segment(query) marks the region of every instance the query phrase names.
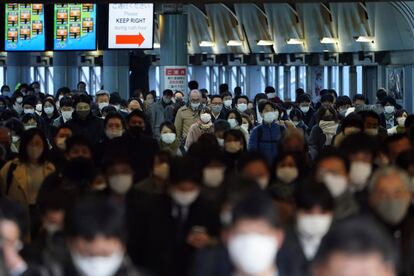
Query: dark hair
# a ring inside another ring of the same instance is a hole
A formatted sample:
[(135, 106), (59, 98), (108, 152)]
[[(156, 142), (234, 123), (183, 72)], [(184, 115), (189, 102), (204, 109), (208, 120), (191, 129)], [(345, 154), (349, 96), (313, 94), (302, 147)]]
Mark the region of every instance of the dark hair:
[(226, 131), (230, 130), (230, 124), (225, 120), (221, 119), (214, 121), (214, 132), (222, 131)]
[(223, 92), (225, 93), (221, 93), (220, 95), (223, 100), (224, 97), (228, 97), (228, 96), (232, 97), (232, 94), (229, 92)]
[(305, 95), (302, 95), (297, 98), (297, 102), (300, 103), (306, 102), (309, 103), (311, 102), (311, 99), (309, 95), (307, 94), (303, 94)]
[(379, 102), (382, 102), (387, 95), (387, 91), (381, 88), (382, 89), (377, 90), (376, 96)]
[(356, 127), (362, 130), (363, 132), (364, 128), (364, 124), (361, 117), (357, 114), (355, 113), (351, 113), (342, 120), (341, 129), (342, 132), (346, 127)]
[(356, 100), (360, 100), (364, 101), (365, 104), (368, 104), (368, 101), (365, 95), (361, 94), (355, 94), (353, 98), (354, 103)]
[(43, 102), (43, 106), (42, 110), (43, 114), (45, 114), (46, 115), (44, 111), (44, 105), (46, 102), (50, 103), (53, 107), (53, 116), (58, 117), (59, 114), (54, 101), (53, 98), (45, 98), (45, 100)]
[(270, 105), (273, 109), (277, 110), (278, 109), (275, 103), (268, 101), (264, 102), (261, 102), (258, 107), (259, 112), (262, 113), (266, 106)]
[(289, 117), (292, 121), (293, 119), (293, 118), (297, 117), (299, 121), (301, 121), (303, 117), (303, 114), (300, 109), (296, 108), (293, 108), (289, 115)]
[(35, 107), (37, 102), (37, 98), (35, 96), (31, 95), (28, 95), (24, 97), (22, 104), (22, 106), (27, 105), (31, 105), (29, 106)]
[(199, 85), (197, 81), (193, 80), (191, 80), (188, 84), (188, 88), (191, 90), (189, 91), (194, 90), (199, 88)]
[(236, 86), (234, 89), (234, 94), (237, 95), (241, 95), (242, 94), (242, 90), (240, 86)]
[(271, 93), (275, 93), (276, 92), (275, 88), (271, 86), (266, 86), (264, 91), (266, 94)]
[(358, 112), (358, 113), (361, 117), (364, 123), (366, 119), (367, 118), (373, 118), (379, 121), (378, 122), (380, 121), (380, 116), (375, 111), (369, 110), (366, 110), (362, 111)]
[(98, 236), (102, 235), (105, 237), (117, 238), (124, 242), (126, 239), (126, 230), (124, 219), (123, 211), (121, 207), (113, 201), (103, 197), (89, 197), (81, 200), (74, 205), (65, 217), (65, 232), (68, 237), (73, 238), (81, 237), (88, 240), (92, 240)]
[(336, 99), (335, 104), (335, 106), (338, 110), (339, 108), (339, 107), (347, 105), (351, 106), (352, 104), (351, 99), (347, 96), (340, 96)]
[(316, 256), (314, 260), (314, 265), (322, 265), (329, 260), (332, 254), (338, 253), (343, 253), (350, 255), (359, 256), (365, 254), (380, 254), (383, 260), (395, 266), (396, 257), (394, 247), (389, 235), (387, 235), (381, 227), (370, 218), (365, 216), (353, 216), (337, 222), (323, 238)]
[(235, 114), (236, 118), (237, 123), (238, 121), (239, 127), (242, 123), (242, 118), (240, 113), (235, 109), (232, 109), (227, 113), (226, 118), (227, 121), (230, 115), (231, 114)]
[(174, 124), (168, 121), (164, 121), (166, 122), (161, 123), (160, 127), (160, 131), (165, 127), (166, 127), (172, 131), (174, 133), (176, 133), (176, 129)]
[(141, 118), (144, 120), (145, 124), (145, 128), (144, 133), (149, 136), (152, 137), (152, 129), (151, 124), (148, 117), (147, 117), (146, 113), (142, 111), (137, 109), (128, 114), (125, 121), (128, 125), (131, 119), (136, 116)]
[(19, 151), (18, 156), (20, 161), (25, 163), (29, 161), (29, 157), (27, 151), (27, 147), (31, 140), (37, 135), (40, 137), (43, 143), (43, 151), (40, 157), (39, 158), (39, 163), (44, 163), (48, 157), (49, 149), (48, 143), (45, 135), (43, 131), (38, 128), (33, 128), (26, 131), (24, 131), (21, 137)]
[(249, 103), (249, 98), (247, 96), (243, 95), (241, 96), (236, 97), (235, 102), (237, 104), (239, 99), (244, 99), (248, 102), (246, 103)]
[(307, 160), (303, 160), (303, 153), (295, 151), (284, 151), (282, 150), (277, 156), (274, 161), (272, 165), (273, 170), (271, 170), (271, 174), (275, 172), (278, 165), (284, 160), (288, 157), (291, 156), (294, 160), (299, 174), (299, 178), (305, 175), (306, 174), (309, 167)]
[(111, 167), (117, 164), (126, 164), (130, 166), (132, 169), (132, 164), (130, 158), (123, 152), (117, 152), (113, 150), (111, 152), (111, 150), (106, 152), (103, 156), (102, 161), (102, 168), (105, 172), (106, 171)]
[(400, 153), (396, 159), (396, 162), (397, 166), (404, 170), (408, 171), (411, 166), (414, 166), (414, 149), (410, 149)]
[(386, 96), (381, 102), (381, 105), (384, 106), (388, 103), (395, 107), (396, 106), (396, 102), (394, 98), (390, 96)]
[(60, 99), (59, 103), (61, 108), (66, 106), (67, 107), (73, 107), (73, 101), (71, 97), (65, 96), (64, 97)]
[(321, 103), (326, 102), (334, 103), (334, 96), (330, 94), (323, 94), (325, 95), (321, 96), (321, 100), (320, 101)]
[(211, 101), (216, 98), (222, 99), (222, 97), (218, 95), (211, 95), (210, 98)]
[(278, 228), (281, 227), (281, 224), (279, 216), (278, 211), (269, 195), (264, 192), (260, 191), (253, 191), (249, 193), (236, 204), (233, 210), (232, 215), (232, 224), (234, 225), (239, 221), (244, 219), (251, 220), (263, 220), (273, 226)]
[(21, 117), (21, 121), (23, 124), (28, 122), (32, 119), (36, 121), (37, 125), (39, 125), (39, 124), (35, 115), (33, 114), (27, 113), (29, 114), (25, 114)]
[(411, 114), (407, 116), (405, 123), (405, 128), (410, 128), (414, 126), (414, 114)]
[(348, 156), (359, 152), (364, 152), (372, 154), (373, 158), (378, 150), (379, 145), (377, 139), (376, 139), (371, 136), (361, 132), (360, 133), (356, 133), (348, 136), (342, 141), (339, 148), (342, 153)]
[(13, 131), (17, 134), (15, 135), (21, 136), (24, 131), (24, 126), (22, 122), (19, 119), (15, 118), (11, 118), (5, 122), (5, 127), (9, 128), (11, 132)]
[(235, 137), (237, 139), (242, 142), (243, 146), (243, 150), (246, 151), (247, 149), (247, 142), (244, 135), (242, 131), (237, 129), (230, 129), (224, 133), (223, 139), (224, 139), (225, 141), (226, 137), (231, 136)]
[(27, 226), (28, 216), (26, 210), (18, 203), (16, 201), (12, 201), (5, 198), (4, 198), (0, 200), (0, 221), (3, 220), (9, 220), (13, 222), (18, 226), (20, 233), (20, 238), (21, 238), (25, 235), (27, 230), (28, 230), (28, 224)]
[(384, 142), (385, 146), (385, 149), (387, 153), (389, 153), (389, 149), (390, 145), (391, 144), (404, 139), (409, 139), (408, 135), (403, 133), (398, 133), (387, 137)]
[(224, 83), (222, 84), (220, 84), (219, 87), (219, 93), (221, 94), (225, 92), (229, 92), (229, 89), (228, 84)]
[(316, 114), (317, 122), (319, 123), (325, 115), (326, 111), (329, 111), (332, 115), (332, 119), (336, 121), (338, 121), (338, 114), (336, 110), (332, 107), (327, 108), (322, 106), (318, 109), (318, 110)]
[(65, 153), (67, 153), (71, 151), (74, 146), (76, 146), (81, 145), (89, 148), (92, 154), (92, 146), (88, 139), (81, 135), (73, 135), (66, 140), (66, 148)]
[(334, 211), (334, 200), (331, 194), (327, 188), (323, 183), (315, 183), (303, 182), (298, 185), (294, 195), (296, 206), (297, 209), (310, 210), (315, 207), (319, 206), (322, 210), (327, 211)]
[(267, 100), (268, 98), (266, 94), (264, 93), (259, 93), (255, 95), (254, 100), (254, 102), (253, 100), (255, 106), (257, 106), (259, 101), (262, 100)]
[(245, 167), (249, 165), (250, 163), (258, 161), (264, 163), (270, 172), (269, 165), (266, 158), (262, 153), (258, 152), (246, 152), (241, 155), (237, 164), (237, 171), (241, 172), (242, 171), (243, 171)]
[(65, 95), (66, 94), (70, 94), (71, 92), (71, 90), (67, 87), (62, 87), (58, 88), (56, 92), (56, 97), (54, 98), (58, 99), (58, 98), (61, 94)]
[(75, 106), (75, 108), (78, 103), (88, 103), (86, 104), (91, 105), (91, 99), (88, 95), (84, 94), (79, 94), (81, 95), (75, 95), (73, 98), (73, 102), (74, 100), (73, 106)]
[(117, 112), (112, 112), (107, 114), (104, 120), (104, 126), (105, 128), (107, 124), (110, 119), (119, 119), (121, 122), (123, 128), (125, 128), (125, 121), (123, 117)]
[[(343, 161), (345, 167), (347, 172), (349, 172), (350, 168), (350, 162), (349, 160), (342, 152), (335, 148), (331, 147), (327, 147), (321, 151), (317, 157), (314, 161), (314, 168), (318, 167), (320, 163), (326, 159), (333, 158), (339, 159)], [(316, 170), (314, 169), (313, 172), (316, 173)]]
[(188, 157), (177, 157), (172, 159), (170, 166), (170, 181), (172, 185), (174, 185), (187, 180), (192, 181), (200, 185), (202, 181), (202, 177), (201, 166), (197, 160), (187, 156)]

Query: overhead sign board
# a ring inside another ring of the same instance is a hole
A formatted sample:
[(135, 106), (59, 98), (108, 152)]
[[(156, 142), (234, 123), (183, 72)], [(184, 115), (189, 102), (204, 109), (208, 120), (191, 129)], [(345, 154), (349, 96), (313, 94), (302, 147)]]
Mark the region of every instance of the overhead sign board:
[(139, 3), (126, 3), (124, 4), (109, 4), (108, 31), (108, 48), (113, 49), (153, 49), (153, 34), (154, 6), (153, 4)]
[(163, 90), (168, 89), (170, 89), (174, 91), (179, 91), (184, 92), (186, 91), (187, 83), (187, 67), (185, 66), (164, 66), (162, 71), (163, 89)]

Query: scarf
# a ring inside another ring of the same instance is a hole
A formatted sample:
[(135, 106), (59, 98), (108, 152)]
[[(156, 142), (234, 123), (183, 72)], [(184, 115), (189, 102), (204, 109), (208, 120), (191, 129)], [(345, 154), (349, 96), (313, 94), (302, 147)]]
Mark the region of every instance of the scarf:
[(166, 151), (170, 153), (174, 156), (178, 155), (177, 154), (177, 152), (180, 146), (180, 143), (178, 139), (176, 139), (173, 143), (169, 144), (165, 143), (161, 141), (160, 142), (160, 146), (161, 150), (162, 150)]
[(210, 130), (213, 126), (212, 122), (210, 121), (209, 123), (205, 124), (201, 123), (203, 122), (199, 123), (199, 128), (204, 132), (210, 132)]
[(339, 124), (334, 121), (327, 121), (321, 120), (319, 123), (319, 127), (320, 127), (323, 133), (326, 137), (325, 145), (331, 145), (333, 136), (335, 135), (337, 131), (338, 125)]

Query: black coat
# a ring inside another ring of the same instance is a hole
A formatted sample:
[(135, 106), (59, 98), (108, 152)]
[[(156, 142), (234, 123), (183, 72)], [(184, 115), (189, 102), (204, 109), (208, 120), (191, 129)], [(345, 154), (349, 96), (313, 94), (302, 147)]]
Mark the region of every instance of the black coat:
[(192, 204), (188, 208), (188, 215), (184, 221), (180, 223), (178, 207), (169, 196), (164, 195), (155, 197), (134, 214), (139, 214), (131, 225), (130, 233), (134, 233), (130, 236), (129, 247), (131, 257), (136, 264), (147, 269), (154, 274), (161, 276), (182, 276), (189, 275), (189, 269), (193, 259), (196, 249), (186, 243), (186, 238), (194, 226), (204, 227), (209, 235), (214, 237), (218, 236), (220, 223), (218, 214), (208, 201), (200, 197)]
[(72, 119), (67, 122), (67, 123), (72, 130), (74, 135), (81, 135), (85, 137), (89, 140), (92, 145), (96, 145), (100, 141), (104, 134), (103, 120), (91, 114), (84, 120), (80, 119), (78, 115), (74, 111)]

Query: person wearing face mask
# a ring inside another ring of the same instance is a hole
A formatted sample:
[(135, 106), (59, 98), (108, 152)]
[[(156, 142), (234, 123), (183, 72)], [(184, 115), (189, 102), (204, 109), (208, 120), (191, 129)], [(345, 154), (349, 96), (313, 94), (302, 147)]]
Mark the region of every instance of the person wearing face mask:
[(66, 140), (72, 136), (72, 131), (67, 125), (63, 125), (61, 126), (55, 130), (52, 140), (52, 148), (51, 148), (49, 156), (49, 160), (55, 165), (57, 170), (61, 169), (65, 162), (65, 158), (64, 153), (66, 149)]
[(160, 151), (154, 157), (154, 162), (151, 174), (148, 178), (138, 183), (135, 188), (135, 191), (144, 195), (144, 196), (153, 195), (160, 195), (164, 193), (166, 189), (169, 178), (170, 170), (170, 164), (172, 157), (168, 152)]
[(399, 134), (407, 133), (406, 132), (405, 123), (406, 119), (408, 116), (408, 112), (405, 110), (397, 110), (395, 113), (395, 126), (387, 130), (388, 135)]
[(247, 96), (239, 96), (239, 97), (235, 99), (236, 104), (236, 108), (239, 113), (242, 114), (246, 112), (248, 108), (248, 106), (249, 100)]
[(172, 156), (182, 156), (183, 154), (184, 148), (183, 150), (180, 146), (180, 142), (177, 138), (175, 126), (170, 122), (163, 122), (160, 126), (161, 133), (160, 138), (160, 150), (169, 152)]
[(147, 111), (149, 110), (151, 105), (154, 104), (156, 97), (156, 95), (155, 91), (151, 91), (147, 93), (146, 92), (144, 103), (144, 107), (145, 111)]
[(72, 116), (72, 119), (66, 123), (72, 128), (74, 135), (82, 135), (89, 139), (92, 144), (97, 144), (104, 135), (103, 121), (99, 118), (95, 116), (91, 113), (91, 100), (89, 96), (84, 94), (74, 96), (74, 103), (75, 111)]
[(7, 85), (5, 84), (1, 86), (0, 91), (2, 96), (9, 98), (11, 96), (10, 93), (10, 87)]
[(198, 121), (192, 125), (188, 131), (187, 140), (186, 138), (185, 148), (188, 150), (193, 143), (197, 142), (200, 136), (206, 133), (213, 134), (214, 130), (214, 127), (212, 122), (212, 118), (211, 111), (207, 108), (205, 108), (200, 111), (200, 117)]
[(395, 121), (396, 103), (395, 99), (389, 96), (386, 96), (381, 103), (384, 109), (384, 112), (380, 115), (381, 117), (381, 125), (387, 129), (387, 130), (390, 129), (395, 126)]
[(275, 159), (274, 174), (273, 179), (271, 182), (268, 190), (285, 198), (292, 198), (300, 177), (304, 174), (306, 169), (304, 163), (306, 162), (302, 159), (302, 155), (296, 152), (283, 152)]
[(44, 100), (42, 110), (41, 117), (43, 120), (45, 127), (45, 133), (49, 140), (50, 138), (51, 140), (53, 129), (54, 131), (53, 123), (59, 116), (59, 114), (57, 110), (54, 102), (53, 97), (49, 97)]
[[(33, 207), (36, 203), (37, 195), (44, 180), (47, 176), (55, 171), (54, 165), (45, 160), (49, 150), (47, 141), (45, 135), (41, 130), (35, 128), (26, 131), (22, 134), (18, 158), (8, 162), (4, 165), (0, 172), (0, 177), (2, 193), (11, 199), (21, 204), (26, 209), (29, 215), (29, 210), (33, 210)], [(33, 223), (36, 219), (35, 217), (31, 217)], [(35, 226), (34, 222), (31, 226)]]
[(335, 102), (334, 106), (338, 113), (339, 118), (342, 119), (346, 117), (347, 110), (352, 106), (352, 104), (351, 99), (347, 96), (339, 96)]
[(273, 161), (277, 157), (278, 153), (278, 145), (282, 137), (284, 131), (284, 127), (276, 123), (279, 118), (280, 112), (276, 105), (270, 102), (264, 102), (259, 105), (259, 111), (262, 115), (263, 119), (263, 124), (253, 129), (250, 136), (249, 145), (249, 150), (253, 151), (257, 151), (265, 155), (269, 163)]
[(125, 211), (113, 201), (103, 198), (92, 198), (84, 199), (77, 203), (67, 215), (65, 222), (67, 230), (65, 233), (65, 238), (68, 245), (69, 255), (62, 263), (50, 262), (47, 266), (55, 267), (57, 271), (60, 271), (62, 276), (106, 276), (135, 275), (140, 276), (145, 275), (134, 267), (131, 262), (126, 250), (126, 238), (125, 221), (123, 213)]
[(279, 215), (271, 199), (265, 194), (261, 192), (253, 192), (243, 198), (237, 203), (232, 212), (231, 226), (229, 227), (226, 245), (229, 257), (232, 264), (232, 268), (227, 275), (249, 275), (253, 276), (266, 275), (290, 275), (281, 267), (277, 266), (276, 259), (279, 251), (284, 241), (284, 231), (281, 225)]
[(170, 118), (173, 123), (175, 120), (176, 115), (179, 109), (185, 105), (184, 98), (184, 93), (180, 91), (176, 91), (174, 94), (173, 103), (172, 107), (171, 105), (172, 111), (172, 118)]
[(224, 120), (226, 116), (226, 110), (223, 105), (223, 101), (222, 98), (218, 95), (212, 95), (211, 98), (210, 107), (212, 114), (212, 120), (213, 124), (216, 120), (222, 119)]
[(175, 125), (177, 132), (177, 136), (184, 145), (190, 127), (200, 119), (201, 100), (202, 96), (198, 90), (192, 90), (189, 95), (189, 101), (188, 105), (181, 107), (177, 112), (175, 120)]
[(103, 165), (105, 173), (106, 181), (108, 188), (110, 196), (114, 201), (118, 203), (122, 206), (128, 206), (128, 200), (131, 200), (130, 191), (132, 190), (134, 182), (134, 173), (131, 166), (129, 159), (121, 154), (115, 154), (109, 153), (103, 157)]
[(312, 103), (311, 100), (310, 96), (306, 94), (302, 95), (297, 98), (297, 103), (299, 108), (303, 115), (303, 120), (305, 124), (309, 127), (309, 132), (312, 125), (310, 124), (313, 117), (315, 111), (314, 110), (311, 103)]
[(336, 147), (339, 147), (342, 142), (345, 138), (349, 136), (357, 133), (361, 133), (363, 130), (363, 123), (362, 119), (358, 114), (352, 113), (347, 116), (347, 117), (343, 119), (340, 128), (340, 132), (336, 135), (333, 138), (332, 144)]
[(168, 120), (171, 120), (173, 116), (171, 113), (173, 112), (171, 108), (168, 108), (173, 104), (172, 99), (173, 95), (173, 91), (169, 89), (167, 89), (163, 91), (163, 93), (162, 98), (158, 101), (149, 107), (151, 108), (150, 109), (148, 113), (152, 116), (150, 116), (150, 120), (152, 127), (153, 134), (155, 139), (159, 139), (160, 137), (160, 125), (164, 122)]
[(322, 185), (314, 183), (304, 183), (299, 186), (294, 198), (296, 209), (296, 216), (294, 225), (287, 229), (285, 241), (279, 253), (277, 262), (280, 266), (284, 266), (289, 273), (288, 275), (299, 276), (311, 275), (311, 264), (317, 252), (323, 238), (328, 232), (331, 226), (333, 219), (333, 212), (334, 204), (333, 199), (326, 187)]
[(34, 95), (40, 99), (42, 99), (42, 101), (45, 97), (46, 96), (44, 92), (43, 94), (41, 91), (40, 83), (37, 81), (36, 81), (32, 83), (31, 82), (30, 86), (34, 93), (32, 94)]
[[(219, 226), (219, 216), (210, 202), (205, 200), (200, 194), (202, 175), (198, 161), (189, 157), (172, 159), (170, 170), (170, 184), (167, 188), (167, 192), (151, 201), (146, 208), (149, 212), (145, 212), (143, 219), (135, 220), (135, 224), (130, 228), (131, 233), (139, 233), (129, 242), (133, 259), (137, 263), (148, 269), (150, 273), (162, 276), (173, 276), (186, 275), (191, 264), (191, 260), (198, 249), (202, 249), (211, 244), (218, 234)], [(141, 232), (137, 229), (153, 229), (150, 231)], [(164, 253), (160, 259), (160, 252)]]
[(56, 128), (72, 119), (72, 116), (74, 111), (72, 98), (70, 97), (64, 96), (59, 100), (60, 112), (60, 116), (53, 121), (53, 126), (56, 127)]
[(230, 129), (224, 133), (223, 137), (224, 143), (223, 148), (224, 152), (224, 156), (226, 164), (228, 170), (231, 171), (235, 169), (243, 152), (247, 151), (246, 141), (243, 134), (240, 130), (234, 129)]
[(369, 135), (376, 137), (378, 137), (382, 140), (384, 140), (387, 136), (387, 131), (380, 123), (380, 117), (377, 112), (369, 110), (365, 111), (362, 111), (358, 112), (362, 119), (364, 124), (364, 132)]
[(295, 127), (297, 129), (301, 130), (303, 133), (304, 137), (307, 137), (308, 135), (308, 128), (306, 124), (304, 123), (303, 118), (303, 113), (299, 110), (301, 109), (294, 108), (289, 114), (289, 118)]
[(248, 179), (254, 180), (260, 188), (260, 189), (265, 190), (268, 188), (269, 183), (271, 174), (269, 168), (266, 158), (261, 154), (257, 152), (245, 152), (240, 158), (237, 165), (237, 171), (244, 177)]
[(340, 151), (334, 148), (330, 148), (322, 151), (314, 162), (313, 180), (318, 183), (322, 183), (327, 187), (334, 199), (335, 207), (334, 217), (337, 220), (350, 216), (359, 212), (360, 208), (350, 189), (349, 178), (350, 162)]
[(337, 134), (337, 130), (339, 125), (338, 123), (338, 119), (336, 111), (332, 108), (326, 108), (321, 106), (317, 113), (314, 114), (317, 116), (317, 124), (313, 126), (309, 136), (309, 149), (312, 159), (315, 159), (319, 152), (324, 148), (332, 145), (333, 137)]
[(409, 209), (412, 201), (412, 184), (407, 174), (403, 171), (395, 167), (385, 167), (377, 170), (373, 175), (368, 188), (369, 193), (368, 198), (371, 212), (378, 222), (385, 227), (397, 248), (400, 258), (399, 275), (410, 275), (414, 273), (412, 265), (412, 255), (414, 251), (413, 245), (414, 239), (412, 234), (414, 230), (414, 217), (412, 213)]
[(208, 153), (208, 159), (206, 162), (202, 172), (203, 176), (203, 182), (202, 195), (206, 198), (212, 202), (219, 207), (222, 202), (224, 194), (224, 189), (223, 184), (225, 180), (226, 167), (225, 166), (224, 160), (220, 152), (214, 152)]
[(22, 107), (23, 100), (23, 96), (21, 92), (17, 91), (15, 93), (14, 91), (12, 98), (11, 96), (11, 101), (13, 110), (14, 110), (20, 115), (22, 114), (23, 110), (23, 105)]
[(102, 109), (105, 107), (109, 106), (110, 95), (109, 91), (104, 90), (100, 90), (96, 92), (96, 98), (95, 100), (97, 108), (94, 112), (94, 115), (98, 117), (102, 117)]
[(227, 112), (233, 108), (233, 101), (232, 94), (229, 92), (223, 92), (225, 93), (221, 93), (220, 95), (223, 101), (223, 105), (225, 112)]
[(35, 96), (30, 95), (25, 97), (22, 103), (23, 111), (22, 116), (21, 114), (22, 120), (24, 115), (33, 115), (37, 123), (37, 127), (38, 127), (45, 131), (46, 127), (46, 125), (42, 117), (38, 115), (35, 111), (35, 110), (37, 99)]
[(249, 132), (244, 128), (242, 128), (243, 120), (242, 116), (241, 116), (240, 112), (235, 109), (234, 109), (227, 111), (226, 119), (229, 124), (231, 129), (233, 129), (240, 130), (243, 134), (245, 138), (246, 141), (249, 141), (249, 136), (250, 138)]

